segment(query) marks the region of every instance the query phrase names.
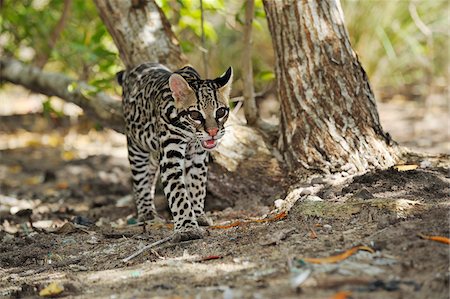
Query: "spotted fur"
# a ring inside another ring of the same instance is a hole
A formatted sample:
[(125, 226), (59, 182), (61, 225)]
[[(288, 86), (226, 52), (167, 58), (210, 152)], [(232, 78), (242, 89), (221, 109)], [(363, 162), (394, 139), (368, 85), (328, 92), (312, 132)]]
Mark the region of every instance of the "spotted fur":
[(159, 64), (146, 63), (127, 71), (118, 73), (117, 78), (123, 89), (123, 109), (125, 119), (129, 158), (133, 181), (133, 188), (139, 219), (144, 220), (152, 219), (157, 215), (153, 201), (156, 182), (159, 174), (174, 220), (174, 229), (181, 239), (201, 238), (202, 232), (198, 225), (207, 225), (211, 222), (204, 214), (204, 202), (206, 191), (208, 151), (216, 146), (218, 141), (225, 133), (224, 126), (229, 114), (228, 102), (232, 79), (232, 69), (230, 68), (219, 78), (212, 80), (202, 80), (197, 71), (188, 66), (174, 72)]

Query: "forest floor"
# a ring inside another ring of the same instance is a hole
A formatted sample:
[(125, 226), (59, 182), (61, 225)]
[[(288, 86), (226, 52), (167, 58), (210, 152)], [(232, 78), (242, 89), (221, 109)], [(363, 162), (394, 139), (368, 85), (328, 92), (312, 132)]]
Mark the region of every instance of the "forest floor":
[[(135, 220), (124, 137), (109, 130), (95, 131), (81, 121), (76, 124), (68, 117), (59, 118), (43, 117), (41, 113), (22, 115), (6, 115), (2, 114), (0, 121), (0, 297), (25, 298), (38, 297), (40, 292), (52, 283), (55, 296), (63, 298), (295, 298), (449, 298), (450, 258), (449, 245), (425, 237), (430, 236), (450, 237), (450, 159), (444, 155), (425, 155), (405, 161), (417, 169), (382, 170), (338, 181), (315, 180), (305, 183), (305, 189), (312, 187), (318, 191), (314, 196), (305, 192), (285, 217), (276, 217), (273, 206), (256, 206), (251, 211), (233, 207), (209, 213), (217, 226), (207, 229), (208, 234), (204, 239), (178, 243), (167, 242), (146, 251), (127, 262), (122, 261), (144, 246), (169, 236), (172, 230), (169, 223), (148, 224), (146, 234)], [(411, 133), (411, 121), (418, 122), (394, 102), (379, 105), (380, 115), (388, 120), (384, 127), (391, 131), (394, 138), (416, 149), (442, 153), (448, 150), (448, 138), (441, 125), (446, 122), (447, 112), (440, 118), (433, 111), (436, 135), (420, 125), (420, 144), (404, 134)], [(162, 196), (158, 196), (157, 204), (162, 216), (170, 218)]]

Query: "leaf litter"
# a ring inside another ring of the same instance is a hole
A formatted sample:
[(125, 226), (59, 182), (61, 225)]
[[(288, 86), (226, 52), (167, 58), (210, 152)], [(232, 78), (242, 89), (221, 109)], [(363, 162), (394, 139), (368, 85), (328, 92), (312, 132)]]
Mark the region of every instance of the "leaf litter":
[[(308, 203), (308, 209), (303, 209), (300, 201), (288, 214), (265, 216), (274, 206), (254, 206), (250, 212), (235, 209), (208, 212), (217, 224), (204, 239), (178, 243), (165, 243), (145, 251), (133, 258), (133, 263), (123, 263), (122, 259), (148, 244), (165, 238), (171, 234), (170, 223), (147, 225), (147, 233), (143, 234), (142, 227), (132, 221), (134, 214), (126, 155), (104, 155), (126, 150), (125, 141), (110, 131), (89, 133), (80, 147), (72, 147), (67, 142), (77, 138), (61, 138), (61, 142), (39, 142), (1, 151), (0, 176), (0, 296), (13, 297), (34, 297), (53, 281), (65, 287), (62, 296), (108, 297), (115, 296), (139, 297), (158, 296), (162, 298), (185, 297), (219, 298), (224, 296), (232, 298), (283, 298), (296, 297), (299, 287), (305, 299), (327, 298), (350, 291), (355, 298), (369, 296), (376, 299), (386, 298), (386, 290), (394, 297), (415, 298), (445, 298), (448, 290), (448, 265), (441, 262), (449, 260), (448, 247), (438, 243), (449, 235), (449, 195), (448, 158), (442, 158), (436, 163), (428, 157), (426, 165), (420, 161), (408, 161), (407, 165), (421, 165), (416, 169), (405, 171), (389, 170), (370, 172), (338, 184), (324, 185), (324, 190), (313, 195), (322, 200)], [(33, 226), (42, 222), (45, 231), (33, 231), (27, 217), (13, 214), (24, 209), (30, 209)], [(321, 259), (339, 260), (332, 263), (299, 262), (304, 258)], [(323, 213), (323, 203), (341, 207), (332, 213)], [(430, 242), (425, 245), (416, 235), (418, 231), (434, 233), (425, 236)], [(368, 244), (375, 252), (355, 250), (355, 244)], [(170, 222), (170, 215), (163, 204), (158, 204), (157, 209)], [(358, 208), (350, 203), (360, 189)], [(407, 200), (421, 204), (400, 205)], [(338, 255), (336, 251), (343, 248), (351, 249)], [(83, 146), (89, 152), (81, 152)]]

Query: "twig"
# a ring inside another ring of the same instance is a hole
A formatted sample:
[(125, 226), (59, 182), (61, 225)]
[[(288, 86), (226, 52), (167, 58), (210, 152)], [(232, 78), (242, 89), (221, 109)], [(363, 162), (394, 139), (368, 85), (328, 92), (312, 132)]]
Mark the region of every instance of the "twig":
[(64, 28), (69, 15), (72, 2), (72, 0), (64, 0), (63, 12), (62, 13), (48, 40), (47, 49), (39, 54), (38, 55), (35, 60), (36, 61), (35, 65), (42, 69), (47, 62), (50, 56), (51, 52), (54, 48)]
[(173, 237), (173, 235), (170, 235), (170, 236), (155, 242), (147, 245), (134, 253), (126, 258), (125, 257), (122, 261), (125, 263), (127, 263), (129, 261), (142, 253), (147, 250), (154, 247), (167, 242), (171, 240)]
[(246, 225), (252, 223), (259, 223), (272, 222), (285, 219), (287, 217), (287, 213), (283, 211), (282, 212), (275, 215), (274, 217), (261, 219), (239, 220), (236, 221), (229, 224), (223, 225), (218, 225), (210, 226), (209, 229), (227, 229), (239, 226)]

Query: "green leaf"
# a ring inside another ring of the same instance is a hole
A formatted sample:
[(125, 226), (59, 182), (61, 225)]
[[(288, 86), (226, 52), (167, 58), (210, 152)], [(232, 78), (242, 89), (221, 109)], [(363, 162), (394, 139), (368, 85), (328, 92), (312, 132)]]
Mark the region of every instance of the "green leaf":
[(274, 79), (275, 79), (275, 75), (273, 71), (262, 71), (258, 73), (256, 77), (257, 77), (258, 80), (265, 81), (270, 81)]

